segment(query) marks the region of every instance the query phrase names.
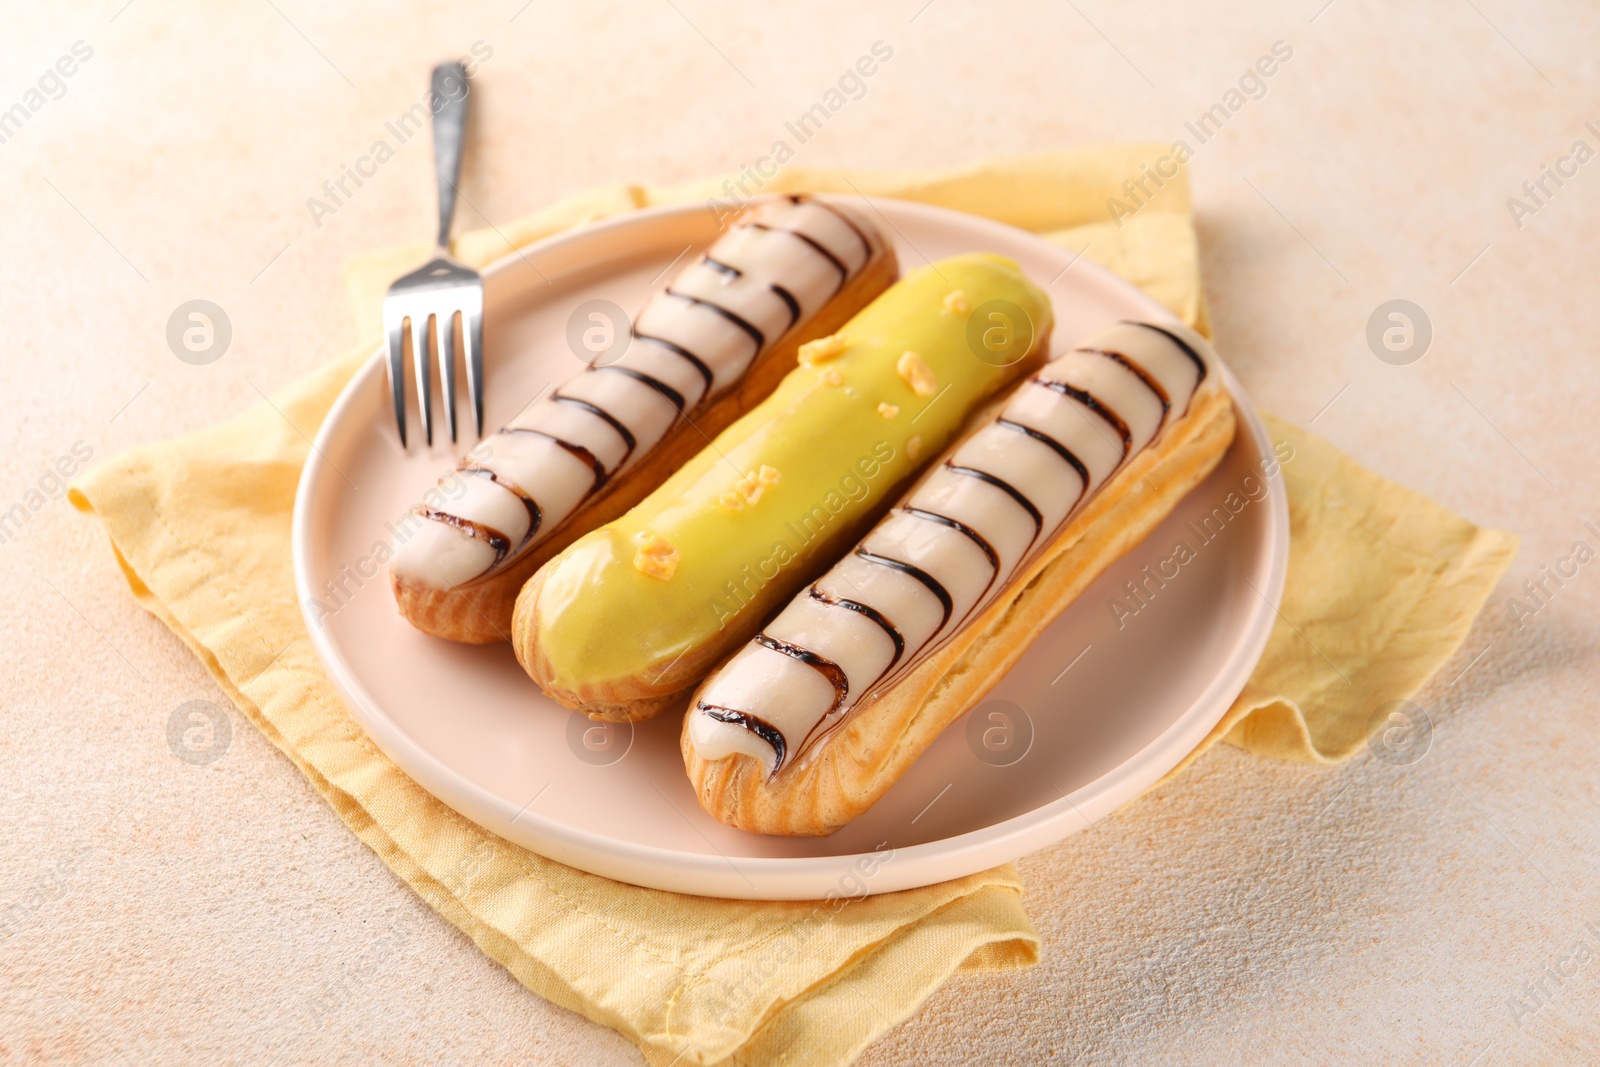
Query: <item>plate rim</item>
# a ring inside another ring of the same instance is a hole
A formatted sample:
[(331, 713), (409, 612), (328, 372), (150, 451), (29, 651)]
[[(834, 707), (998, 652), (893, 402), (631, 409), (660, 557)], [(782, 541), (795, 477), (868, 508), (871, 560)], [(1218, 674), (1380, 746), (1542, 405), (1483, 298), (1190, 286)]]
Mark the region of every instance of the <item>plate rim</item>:
[[(862, 852), (815, 857), (712, 856), (622, 840), (520, 810), (444, 763), (391, 719), (355, 676), (328, 631), (316, 626), (311, 606), (316, 597), (309, 572), (311, 502), (332, 465), (324, 457), (341, 418), (373, 375), (384, 373), (381, 343), (346, 383), (322, 420), (298, 479), (291, 528), (291, 548), (296, 596), (317, 659), (359, 726), (400, 769), (429, 794), (481, 828), (536, 853), (594, 874), (658, 890), (735, 899), (820, 900), (819, 884), (837, 886), (847, 872), (864, 867), (874, 873), (851, 887), (868, 895), (919, 887), (967, 876), (1016, 859), (1070, 836), (1159, 784), (1216, 726), (1246, 684), (1269, 639), (1286, 580), (1289, 540), (1286, 488), (1280, 468), (1268, 475), (1270, 507), (1266, 543), (1266, 588), (1229, 661), (1166, 728), (1112, 769), (1058, 799), (981, 828), (891, 850), (888, 862), (882, 853)], [(703, 204), (692, 202), (639, 209), (578, 226), (511, 251), (482, 268), (485, 275), (516, 272), (533, 252), (546, 253), (592, 240), (596, 235), (706, 210)], [(1067, 250), (1008, 223), (932, 204), (881, 197), (829, 197), (869, 205), (874, 211), (920, 215), (931, 223), (994, 226), (1063, 255)], [(1224, 362), (1218, 366), (1240, 422), (1264, 456), (1273, 454), (1271, 436), (1232, 370)], [(1176, 323), (1179, 318), (1138, 287), (1091, 261), (1083, 266), (1142, 305), (1154, 321)], [(730, 867), (749, 888), (729, 893), (726, 875)], [(1074, 817), (1084, 825), (1074, 828), (1061, 825)]]

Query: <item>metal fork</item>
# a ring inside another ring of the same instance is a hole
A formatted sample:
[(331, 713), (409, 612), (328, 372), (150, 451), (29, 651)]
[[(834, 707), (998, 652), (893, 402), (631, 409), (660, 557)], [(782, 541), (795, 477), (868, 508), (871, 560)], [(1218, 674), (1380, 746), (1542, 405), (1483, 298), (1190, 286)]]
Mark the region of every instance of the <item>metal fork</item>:
[(426, 265), (392, 283), (383, 305), (383, 322), (387, 351), (387, 370), (402, 448), (407, 447), (403, 342), (409, 326), (420, 410), (426, 444), (432, 445), (430, 345), (441, 366), (445, 412), (451, 440), (456, 441), (455, 320), (460, 314), (469, 392), (479, 436), (483, 427), (482, 334), (483, 286), (481, 275), (449, 254), (449, 238), (462, 159), (470, 92), (464, 65), (454, 61), (434, 68), (431, 81), (432, 130), (439, 199), (439, 222), (436, 254)]

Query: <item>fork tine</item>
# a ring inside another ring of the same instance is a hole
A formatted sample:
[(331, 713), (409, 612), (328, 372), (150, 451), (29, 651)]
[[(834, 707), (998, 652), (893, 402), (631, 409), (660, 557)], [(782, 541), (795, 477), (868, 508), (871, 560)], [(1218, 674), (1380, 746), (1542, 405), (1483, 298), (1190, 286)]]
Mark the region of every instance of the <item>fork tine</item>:
[(440, 313), (437, 324), (438, 347), (446, 421), (452, 444), (457, 440), (455, 363), (455, 324), (457, 311), (447, 310)]
[(426, 445), (431, 446), (431, 372), (428, 343), (431, 338), (430, 317), (425, 314), (411, 316), (411, 333), (413, 341), (413, 357), (416, 370), (419, 406)]
[(386, 342), (386, 366), (398, 430), (402, 449), (406, 449), (405, 384), (403, 342), (404, 332), (404, 317), (393, 314), (386, 306), (384, 318), (384, 330)]
[(463, 341), (466, 353), (466, 368), (470, 399), (474, 410), (476, 431), (479, 438), (483, 436), (484, 414), (483, 353), (482, 334), (482, 313), (481, 304), (463, 313)]

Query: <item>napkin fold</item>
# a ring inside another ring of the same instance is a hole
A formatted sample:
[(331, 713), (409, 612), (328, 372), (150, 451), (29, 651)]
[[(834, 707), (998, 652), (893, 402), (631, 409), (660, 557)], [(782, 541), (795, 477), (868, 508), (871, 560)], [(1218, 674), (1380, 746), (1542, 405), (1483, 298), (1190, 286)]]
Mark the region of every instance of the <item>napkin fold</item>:
[[(389, 281), (427, 255), (421, 246), (359, 256), (346, 271), (362, 343), (219, 427), (134, 449), (84, 474), (71, 490), (75, 506), (98, 516), (137, 601), (184, 640), (238, 707), (307, 777), (350, 828), (427, 902), (534, 992), (629, 1036), (653, 1063), (844, 1063), (912, 1012), (957, 969), (1026, 967), (1037, 959), (1039, 942), (1021, 905), (1021, 883), (1010, 865), (940, 885), (867, 898), (794, 903), (711, 900), (628, 886), (566, 867), (486, 833), (419, 788), (368, 740), (321, 671), (295, 601), (289, 543), (294, 493), (310, 440), (340, 390), (377, 345), (378, 305)], [(1292, 524), (1291, 564), (1279, 623), (1245, 692), (1190, 760), (1219, 738), (1263, 754), (1334, 763), (1359, 749), (1377, 706), (1412, 695), (1453, 652), (1516, 549), (1511, 535), (1483, 529), (1360, 467), (1314, 436), (1272, 419), (1271, 430), (1295, 455), (1283, 464)], [(1164, 145), (1135, 145), (1062, 151), (933, 172), (785, 170), (760, 190), (879, 194), (944, 205), (1029, 229), (1119, 273), (1203, 331), (1207, 326), (1186, 177), (1168, 178), (1131, 216), (1107, 203), (1168, 153)], [(527, 243), (591, 220), (656, 204), (727, 198), (717, 179), (675, 187), (612, 186), (575, 196), (511, 224), (461, 236), (456, 253), (479, 266)]]

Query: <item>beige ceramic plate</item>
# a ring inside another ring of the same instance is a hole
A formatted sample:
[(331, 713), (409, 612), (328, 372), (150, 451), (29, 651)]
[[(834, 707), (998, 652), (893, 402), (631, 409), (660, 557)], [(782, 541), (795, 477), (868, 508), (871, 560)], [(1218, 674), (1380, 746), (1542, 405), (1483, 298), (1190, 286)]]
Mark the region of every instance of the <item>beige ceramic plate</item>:
[[(920, 886), (982, 870), (1051, 844), (1108, 813), (1157, 781), (1203, 738), (1245, 684), (1271, 629), (1287, 563), (1288, 523), (1281, 478), (1260, 476), (1272, 443), (1235, 379), (1226, 377), (1241, 416), (1239, 437), (1220, 467), (1146, 542), (1108, 572), (1041, 637), (986, 702), (951, 727), (871, 811), (827, 840), (755, 837), (724, 826), (702, 813), (688, 785), (677, 746), (680, 712), (666, 713), (636, 729), (599, 726), (548, 701), (518, 667), (508, 647), (461, 647), (416, 633), (395, 611), (379, 549), (411, 504), (469, 445), (399, 448), (377, 354), (338, 399), (320, 433), (299, 485), (292, 538), (297, 585), (317, 652), (359, 723), (399, 766), (442, 801), (495, 834), (565, 863), (612, 878), (684, 893), (756, 899), (804, 899)], [(713, 216), (699, 205), (646, 211), (555, 237), (486, 269), (487, 426), (500, 426), (545, 386), (580, 366), (566, 339), (569, 318), (584, 301), (605, 298), (632, 312), (672, 262), (714, 239)], [(866, 207), (894, 240), (905, 270), (950, 254), (983, 250), (1011, 256), (1053, 295), (1057, 351), (1116, 319), (1171, 316), (1144, 295), (1086, 260), (1011, 227), (939, 208), (878, 199)], [(1118, 619), (1108, 603), (1143, 566), (1168, 560), (1180, 538), (1197, 551), (1146, 607)], [(1202, 543), (1203, 521), (1232, 494), (1247, 503)]]

